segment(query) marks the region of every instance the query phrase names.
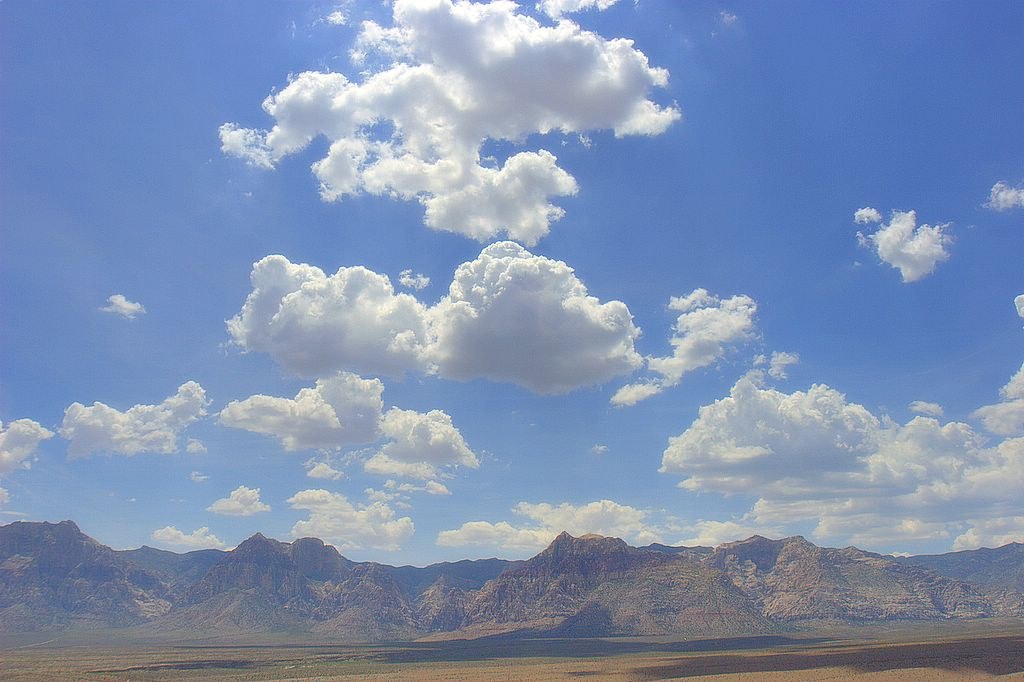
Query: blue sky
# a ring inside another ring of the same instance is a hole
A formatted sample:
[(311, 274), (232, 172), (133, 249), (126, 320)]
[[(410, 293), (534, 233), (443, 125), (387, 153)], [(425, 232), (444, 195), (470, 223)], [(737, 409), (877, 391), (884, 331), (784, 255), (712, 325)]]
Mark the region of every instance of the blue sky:
[(1024, 298), (1024, 82), (1024, 9), (1017, 3), (677, 3), (553, 0), (539, 6), (402, 0), (391, 3), (0, 3), (0, 230), (0, 421), (0, 514), (5, 521), (75, 519), (89, 534), (116, 547), (229, 547), (257, 531), (283, 539), (317, 534), (354, 558), (418, 564), (470, 556), (528, 557), (561, 530), (619, 535), (634, 543), (717, 543), (760, 534), (803, 534), (819, 543), (919, 553), (1024, 540)]

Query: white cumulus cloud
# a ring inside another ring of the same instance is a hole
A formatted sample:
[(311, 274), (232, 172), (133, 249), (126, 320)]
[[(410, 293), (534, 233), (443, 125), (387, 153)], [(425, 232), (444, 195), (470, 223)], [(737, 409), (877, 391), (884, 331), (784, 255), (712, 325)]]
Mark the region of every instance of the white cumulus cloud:
[(244, 350), (267, 352), (286, 369), (302, 375), (322, 376), (338, 370), (396, 375), (411, 370), (458, 380), (481, 378), (518, 384), (539, 393), (563, 393), (631, 372), (643, 363), (633, 344), (640, 333), (626, 305), (619, 301), (602, 302), (592, 296), (567, 263), (535, 255), (513, 242), (499, 242), (485, 247), (476, 259), (458, 266), (447, 295), (429, 309), (410, 294), (395, 293), (387, 277), (360, 267), (341, 268), (331, 277), (311, 265), (289, 263), (283, 256), (269, 256), (254, 264), (251, 279), (253, 288), (239, 314), (227, 322), (233, 341)]
[(693, 491), (743, 495), (757, 498), (744, 520), (765, 528), (817, 521), (814, 536), (830, 541), (877, 546), (881, 543), (953, 538), (965, 519), (994, 520), (1019, 512), (1017, 492), (1024, 484), (1024, 439), (1010, 439), (990, 445), (967, 424), (917, 416), (904, 425), (876, 416), (829, 386), (819, 385), (789, 394), (757, 385), (755, 375), (740, 379), (727, 396), (701, 408), (697, 419), (681, 434), (670, 439), (660, 471), (682, 475), (681, 487)]
[(343, 472), (336, 469), (326, 462), (317, 462), (309, 466), (306, 473), (308, 477), (317, 479), (338, 480), (344, 476)]
[(673, 347), (673, 355), (665, 357), (646, 357), (646, 365), (658, 376), (622, 387), (611, 397), (611, 404), (618, 406), (629, 406), (678, 384), (685, 374), (710, 365), (722, 358), (729, 346), (752, 338), (754, 331), (754, 318), (757, 308), (755, 301), (747, 295), (736, 295), (724, 300), (700, 287), (686, 296), (670, 298), (669, 309), (679, 312), (670, 342)]
[(626, 305), (619, 301), (602, 302), (592, 296), (566, 263), (534, 255), (513, 242), (499, 242), (486, 247), (474, 261), (464, 263), (457, 268), (448, 295), (430, 310), (432, 341), (427, 354), (443, 377), (461, 380), (479, 378), (518, 384), (539, 393), (556, 394), (599, 383), (634, 370), (643, 362), (633, 345), (640, 333)]
[(441, 474), (441, 468), (464, 466), (478, 469), (479, 463), (475, 454), (468, 446), (448, 414), (436, 409), (426, 413), (392, 408), (385, 415), (381, 422), (381, 430), (390, 440), (364, 465), (367, 471), (378, 474), (425, 479), (437, 479)]
[(260, 395), (255, 395), (240, 401), (231, 401), (218, 415), (220, 423), (231, 427), (274, 436), (280, 439), (284, 448), (290, 451), (315, 448), (334, 448), (351, 444), (372, 442), (378, 438), (378, 424), (381, 418), (383, 385), (378, 379), (363, 379), (351, 373), (341, 372), (330, 377), (318, 380), (314, 388), (302, 388), (293, 399)]
[(988, 208), (998, 211), (1005, 211), (1017, 208), (1024, 208), (1024, 186), (1020, 187), (1014, 187), (1003, 181), (999, 181), (991, 188), (989, 200), (985, 205)]
[(128, 319), (133, 319), (138, 315), (146, 313), (145, 307), (141, 303), (129, 301), (123, 294), (114, 294), (107, 298), (108, 305), (103, 307), (99, 308), (100, 311), (119, 315)]
[[(546, 149), (521, 151), (495, 163), (481, 158), (480, 148), (488, 139), (521, 143), (532, 134), (559, 131), (568, 135), (596, 129), (613, 129), (617, 135), (658, 135), (681, 116), (676, 106), (660, 106), (648, 98), (653, 89), (667, 85), (668, 72), (649, 65), (646, 56), (625, 39), (607, 40), (565, 19), (550, 27), (518, 12), (515, 3), (395, 0), (391, 27), (365, 21), (352, 53), (354, 63), (365, 71), (358, 83), (339, 73), (302, 72), (262, 103), (274, 123), (270, 130), (253, 130), (229, 122), (220, 127), (222, 150), (260, 167), (272, 167), (284, 157), (304, 149), (317, 136), (330, 140), (328, 155), (313, 165), (323, 200), (332, 201), (365, 192), (418, 201), (425, 207), (425, 223), (433, 229), (453, 231), (484, 241), (503, 233), (528, 245), (543, 237), (563, 212), (551, 199), (576, 193), (576, 182)], [(608, 6), (610, 0), (548, 0), (553, 15), (587, 6)]]
[(704, 546), (715, 547), (723, 543), (746, 539), (754, 535), (760, 535), (770, 537), (778, 537), (784, 534), (777, 528), (750, 525), (746, 520), (734, 521), (701, 520), (685, 528), (691, 536), (679, 541), (675, 545), (692, 546)]
[(411, 269), (407, 269), (400, 272), (399, 278), (399, 282), (403, 287), (412, 289), (419, 291), (429, 286), (431, 279), (427, 276), (420, 273), (414, 273)]
[(252, 489), (241, 485), (224, 498), (218, 499), (209, 506), (206, 510), (217, 514), (235, 516), (251, 516), (257, 513), (270, 511), (271, 507), (260, 500), (260, 488)]
[(59, 434), (69, 441), (68, 454), (72, 457), (86, 456), (92, 453), (104, 452), (132, 455), (145, 452), (170, 454), (178, 451), (178, 435), (189, 425), (206, 414), (206, 408), (209, 403), (202, 387), (193, 380), (180, 385), (175, 394), (156, 405), (137, 404), (125, 411), (120, 411), (98, 401), (88, 407), (76, 402), (66, 408)]
[(189, 550), (204, 549), (220, 549), (225, 547), (225, 543), (211, 533), (208, 527), (201, 527), (187, 534), (173, 526), (167, 526), (152, 532), (151, 538), (159, 544), (185, 548)]
[(941, 405), (937, 403), (917, 400), (910, 403), (908, 407), (914, 413), (929, 417), (940, 418), (944, 415), (944, 411)]
[(799, 355), (795, 353), (781, 352), (773, 352), (768, 362), (769, 364), (768, 375), (775, 379), (784, 379), (788, 378), (788, 367), (798, 364), (800, 360)]
[(1024, 363), (1022, 366), (1000, 390), (1001, 402), (991, 405), (984, 406), (974, 411), (973, 416), (981, 420), (987, 430), (998, 435), (1009, 436), (1024, 435)]
[(1019, 317), (1024, 318), (1024, 293), (1015, 297), (1014, 302), (1015, 307), (1017, 311)]
[(458, 529), (440, 531), (436, 541), (437, 545), (452, 547), (474, 545), (509, 549), (519, 551), (536, 551), (545, 547), (563, 530), (575, 536), (591, 533), (621, 538), (634, 544), (644, 545), (660, 541), (660, 534), (656, 525), (650, 522), (650, 512), (608, 500), (600, 500), (581, 505), (519, 502), (513, 510), (515, 514), (527, 520), (525, 525), (514, 526), (506, 521), (495, 523), (483, 521), (466, 522)]
[(854, 214), (854, 221), (858, 224), (863, 224), (880, 223), (882, 220), (882, 215), (877, 209), (870, 207), (857, 209)]
[(330, 277), (314, 266), (292, 263), (282, 256), (272, 254), (255, 263), (250, 276), (252, 290), (239, 313), (226, 323), (235, 344), (248, 351), (265, 351), (287, 370), (306, 376), (324, 376), (336, 370), (347, 369), (366, 374), (399, 375), (411, 369), (424, 367), (422, 356), (427, 337), (425, 306), (408, 294), (395, 292), (388, 277), (358, 266), (341, 268)]
[(377, 501), (367, 505), (357, 505), (352, 503), (343, 495), (320, 489), (311, 489), (298, 492), (287, 501), (295, 509), (309, 511), (309, 519), (297, 521), (290, 532), (294, 538), (311, 536), (320, 538), (342, 550), (367, 548), (393, 551), (398, 549), (414, 534), (414, 525), (410, 517), (396, 518), (394, 510), (384, 501)]
[(0, 476), (11, 472), (18, 468), (26, 466), (40, 443), (45, 440), (52, 438), (54, 434), (36, 421), (29, 419), (16, 419), (5, 426), (0, 421)]
[(334, 26), (342, 26), (348, 24), (348, 15), (344, 8), (340, 8), (332, 11), (323, 18), (323, 21)]
[(870, 234), (858, 233), (858, 240), (862, 246), (873, 249), (882, 261), (900, 270), (904, 284), (917, 281), (932, 273), (939, 264), (949, 259), (949, 253), (946, 248), (953, 242), (948, 233), (949, 223), (932, 226), (925, 224), (917, 226), (916, 211), (894, 211), (889, 223), (883, 225), (876, 231)]
[(1024, 543), (1024, 516), (1013, 516), (1000, 519), (977, 521), (963, 533), (955, 538), (951, 548), (955, 551), (976, 549), (982, 547), (996, 548), (1012, 542)]
[(536, 8), (554, 19), (559, 19), (565, 14), (591, 9), (602, 11), (616, 4), (619, 0), (542, 0), (536, 4)]

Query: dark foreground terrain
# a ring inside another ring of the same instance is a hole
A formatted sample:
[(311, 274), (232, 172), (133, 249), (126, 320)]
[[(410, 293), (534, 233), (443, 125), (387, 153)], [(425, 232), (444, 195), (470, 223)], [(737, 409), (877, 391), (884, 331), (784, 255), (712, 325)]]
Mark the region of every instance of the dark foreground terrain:
[(830, 679), (939, 680), (984, 679), (1000, 676), (1024, 677), (1024, 627), (1008, 624), (1002, 628), (993, 623), (981, 628), (945, 628), (888, 632), (855, 631), (828, 636), (763, 636), (686, 641), (662, 641), (650, 638), (511, 640), (502, 638), (364, 646), (274, 644), (242, 645), (118, 646), (112, 643), (94, 645), (54, 641), (0, 649), (0, 679), (11, 680), (319, 679), (490, 680), (661, 680), (717, 675), (716, 680), (821, 680)]

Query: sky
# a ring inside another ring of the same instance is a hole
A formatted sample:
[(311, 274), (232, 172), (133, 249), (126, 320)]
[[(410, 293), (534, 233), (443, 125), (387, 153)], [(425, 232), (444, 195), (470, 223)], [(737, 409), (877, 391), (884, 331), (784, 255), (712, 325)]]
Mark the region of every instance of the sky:
[(0, 9), (0, 521), (74, 519), (85, 532), (114, 548), (229, 549), (256, 531), (280, 539), (319, 536), (353, 559), (417, 565), (466, 557), (530, 557), (562, 530), (618, 536), (633, 544), (718, 544), (758, 534), (885, 552), (931, 553), (1024, 541), (1024, 7), (1019, 3), (749, 3), (553, 0), (530, 4), (405, 0), (382, 2), (55, 3), (9, 0)]

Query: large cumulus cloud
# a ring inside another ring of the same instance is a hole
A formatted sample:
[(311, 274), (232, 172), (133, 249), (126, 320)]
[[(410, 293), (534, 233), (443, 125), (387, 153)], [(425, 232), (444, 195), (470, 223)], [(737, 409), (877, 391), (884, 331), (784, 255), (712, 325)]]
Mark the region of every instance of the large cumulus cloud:
[(762, 526), (786, 527), (810, 522), (818, 538), (877, 547), (890, 543), (947, 539), (1021, 514), (1018, 491), (1024, 487), (1024, 439), (1017, 438), (991, 444), (968, 424), (918, 416), (903, 425), (875, 414), (826, 385), (815, 385), (806, 391), (786, 393), (762, 385), (756, 373), (738, 380), (728, 396), (702, 407), (697, 418), (681, 435), (671, 438), (663, 456), (662, 471), (683, 476), (680, 486), (688, 490), (743, 495), (757, 498), (746, 519)]
[[(549, 200), (576, 193), (576, 180), (557, 165), (554, 155), (543, 149), (518, 152), (501, 161), (480, 158), (485, 140), (525, 141), (531, 134), (611, 129), (618, 135), (658, 135), (681, 115), (675, 106), (660, 106), (648, 98), (652, 90), (667, 85), (668, 72), (650, 66), (645, 55), (626, 39), (608, 40), (565, 19), (549, 26), (520, 13), (514, 2), (469, 3), (446, 0), (395, 0), (391, 27), (365, 21), (352, 54), (356, 65), (370, 70), (358, 83), (339, 73), (302, 72), (262, 104), (275, 123), (270, 130), (257, 130), (226, 122), (220, 129), (222, 150), (267, 169), (322, 135), (331, 141), (327, 155), (313, 165), (323, 200), (332, 201), (364, 192), (418, 200), (425, 208), (425, 224), (434, 229), (454, 231), (483, 241), (503, 233), (528, 245), (535, 243), (564, 212)], [(595, 2), (556, 2), (544, 7), (553, 17)], [(374, 69), (372, 55), (386, 66)]]
[(101, 402), (95, 402), (89, 407), (75, 401), (66, 409), (59, 434), (69, 441), (68, 454), (73, 458), (99, 452), (115, 453), (129, 456), (145, 452), (169, 454), (179, 451), (179, 434), (189, 425), (205, 415), (209, 401), (203, 388), (196, 381), (189, 381), (179, 386), (175, 394), (154, 405), (138, 404), (122, 412)]
[(413, 371), (460, 380), (480, 378), (517, 384), (540, 393), (563, 393), (629, 373), (643, 363), (633, 344), (639, 333), (624, 302), (603, 302), (592, 296), (567, 263), (535, 255), (513, 242), (499, 242), (486, 247), (476, 259), (458, 266), (447, 296), (428, 307), (409, 294), (395, 292), (387, 276), (359, 267), (342, 267), (332, 276), (310, 265), (292, 263), (282, 256), (269, 256), (254, 264), (251, 277), (252, 289), (240, 313), (226, 323), (234, 343), (246, 350), (267, 352), (287, 370), (306, 376), (323, 376), (339, 370), (393, 375)]

